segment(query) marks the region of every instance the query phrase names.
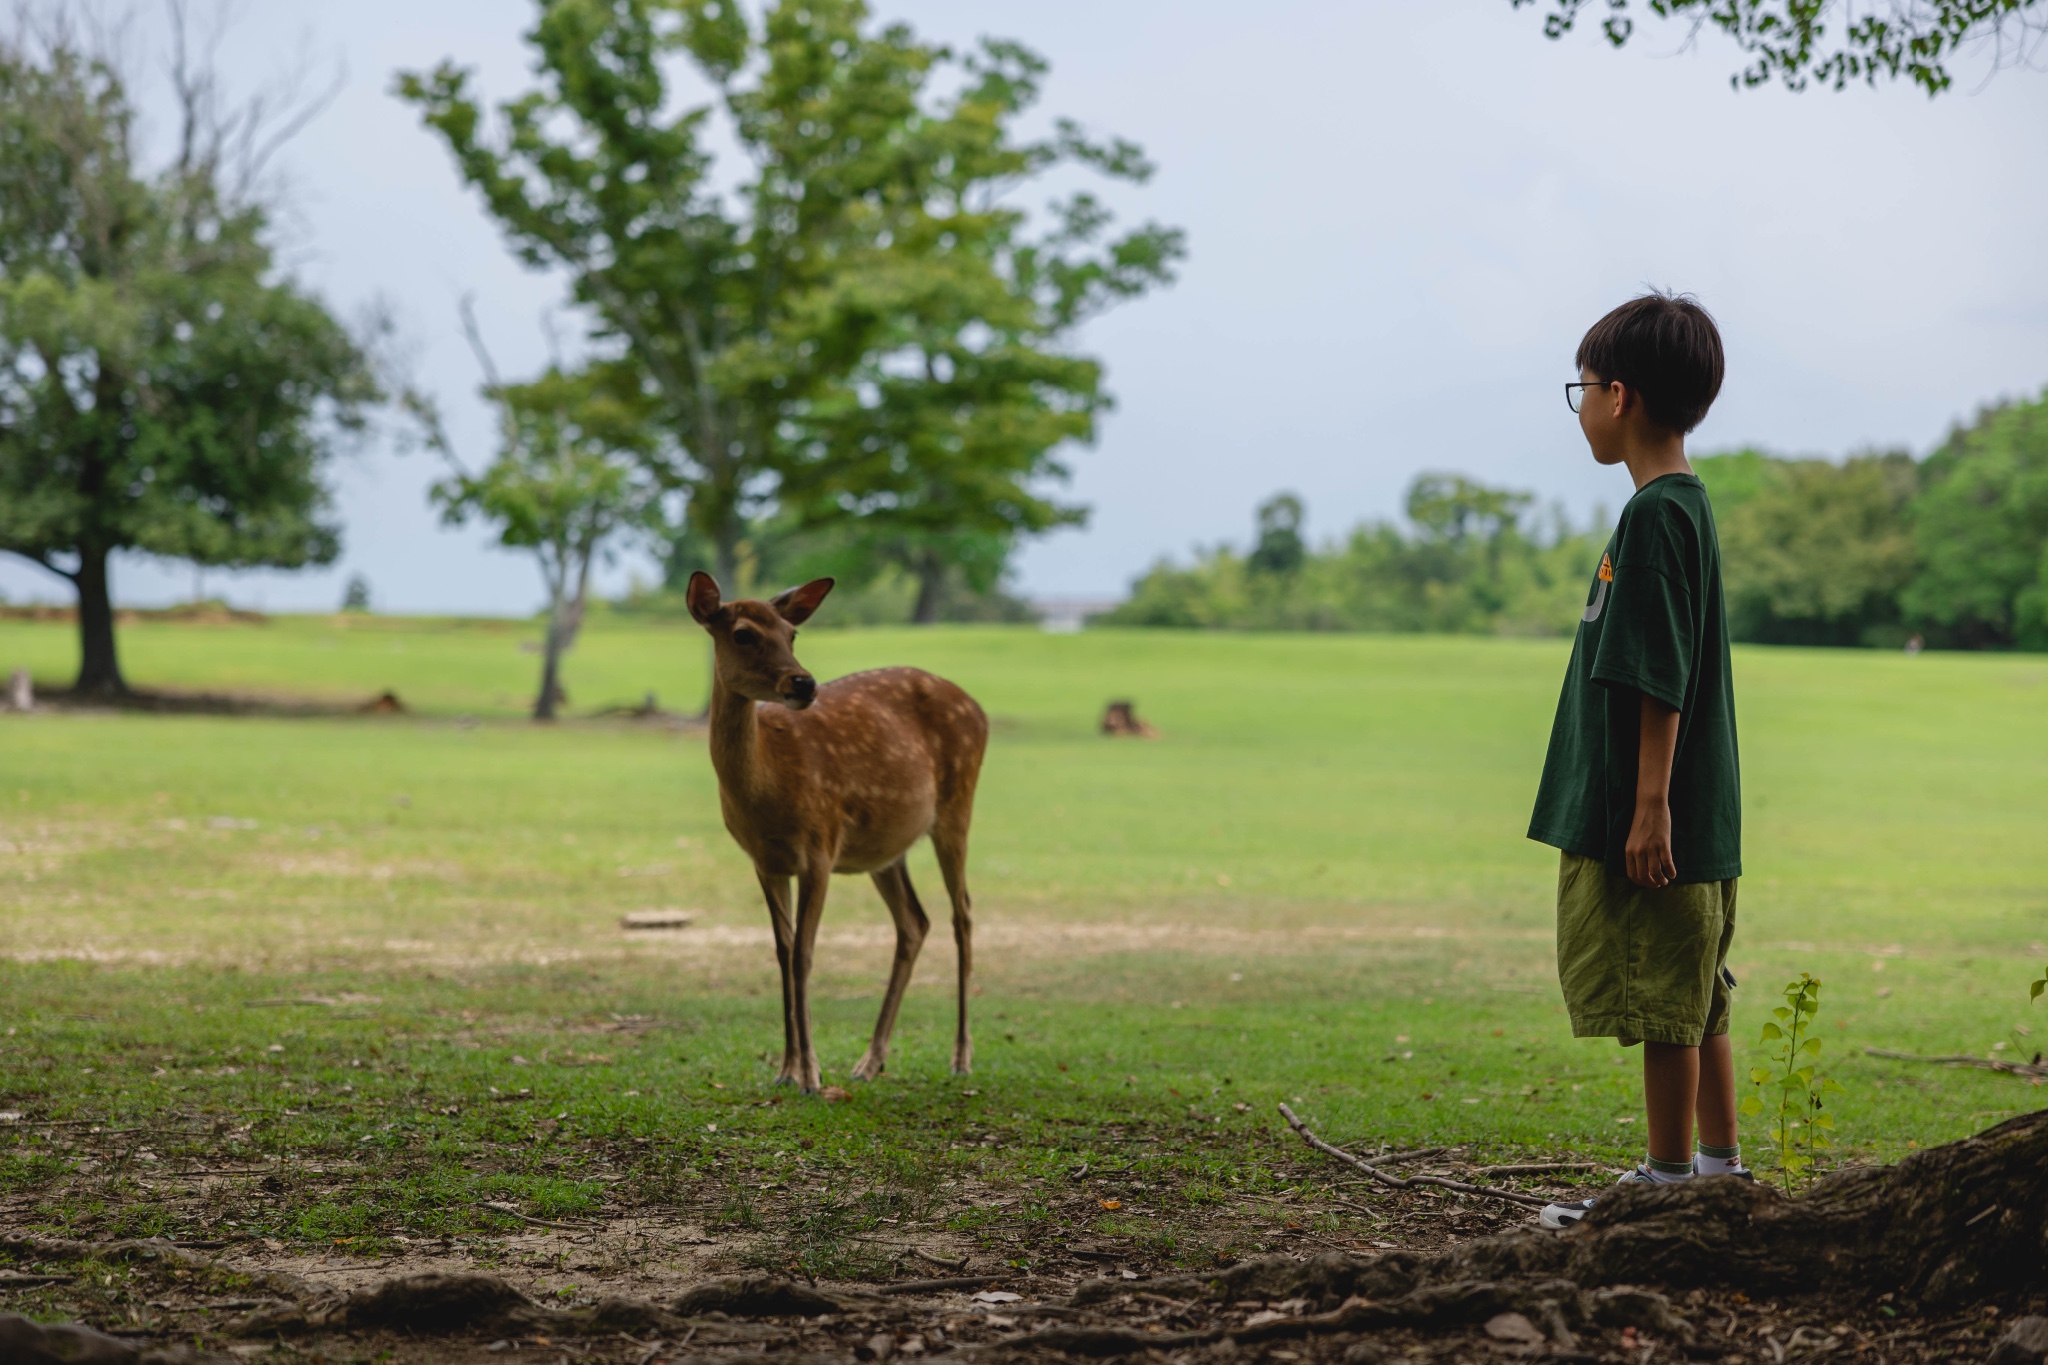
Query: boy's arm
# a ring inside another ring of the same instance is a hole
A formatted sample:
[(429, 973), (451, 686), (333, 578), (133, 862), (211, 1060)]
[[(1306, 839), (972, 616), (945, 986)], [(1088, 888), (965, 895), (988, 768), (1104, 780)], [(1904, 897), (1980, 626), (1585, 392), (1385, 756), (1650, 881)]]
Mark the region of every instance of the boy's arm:
[(1680, 715), (1678, 710), (1645, 693), (1639, 694), (1641, 707), (1638, 773), (1635, 811), (1625, 851), (1625, 867), (1629, 880), (1642, 887), (1661, 888), (1675, 879), (1676, 871), (1671, 845), (1671, 818), (1668, 800)]

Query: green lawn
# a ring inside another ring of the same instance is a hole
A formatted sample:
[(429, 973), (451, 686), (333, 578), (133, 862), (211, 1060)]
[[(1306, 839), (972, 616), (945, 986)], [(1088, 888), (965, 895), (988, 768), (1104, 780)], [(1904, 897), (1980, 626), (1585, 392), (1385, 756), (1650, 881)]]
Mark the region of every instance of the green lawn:
[[(966, 685), (995, 718), (971, 864), (978, 923), (977, 1074), (949, 1079), (951, 941), (932, 936), (885, 1080), (829, 1107), (767, 1088), (780, 1040), (774, 965), (749, 868), (722, 831), (702, 739), (658, 726), (596, 719), (538, 728), (516, 718), (536, 673), (531, 626), (321, 618), (242, 626), (137, 625), (123, 630), (126, 667), (140, 685), (347, 699), (393, 687), (416, 711), (405, 718), (272, 719), (66, 714), (0, 717), (1, 1107), (26, 1116), (0, 1130), (0, 1183), (18, 1224), (328, 1239), (500, 1228), (479, 1200), (515, 1198), (533, 1216), (683, 1201), (744, 1225), (753, 1188), (800, 1171), (857, 1170), (903, 1201), (966, 1174), (1025, 1192), (1009, 1231), (1073, 1217), (1038, 1197), (1081, 1161), (1154, 1193), (1156, 1217), (1099, 1216), (1182, 1260), (1226, 1249), (1174, 1220), (1301, 1161), (1277, 1131), (1273, 1102), (1291, 1097), (1330, 1136), (1620, 1157), (1636, 1147), (1635, 1054), (1569, 1037), (1554, 982), (1548, 933), (1555, 854), (1521, 838), (1565, 653), (1557, 641), (950, 629), (805, 632), (799, 653), (821, 677), (885, 663), (918, 663)], [(1736, 658), (1748, 819), (1737, 1041), (1750, 1044), (1781, 982), (1805, 969), (1821, 975), (1828, 1058), (1845, 1084), (1837, 1131), (1851, 1155), (1876, 1157), (1962, 1135), (2044, 1099), (2023, 1080), (1870, 1060), (1861, 1047), (2031, 1054), (2048, 1019), (2025, 991), (2048, 954), (2048, 659), (1747, 649)], [(887, 960), (886, 917), (865, 879), (837, 883), (823, 938), (819, 1016), (828, 1081), (842, 1081), (870, 1026)], [(659, 697), (687, 709), (702, 696), (703, 639), (691, 630), (602, 621), (569, 663), (576, 710)], [(158, 1190), (131, 1145), (114, 1156), (51, 1119), (162, 1128), (151, 1157), (286, 1152), (319, 1174), (261, 1197), (210, 1202)], [(0, 621), (0, 662), (61, 682), (74, 654), (68, 627)], [(1092, 724), (1111, 697), (1135, 698), (1157, 742), (1103, 740)], [(697, 912), (693, 928), (647, 940), (617, 929), (622, 911), (673, 906)], [(927, 857), (916, 874), (929, 904), (943, 900)]]

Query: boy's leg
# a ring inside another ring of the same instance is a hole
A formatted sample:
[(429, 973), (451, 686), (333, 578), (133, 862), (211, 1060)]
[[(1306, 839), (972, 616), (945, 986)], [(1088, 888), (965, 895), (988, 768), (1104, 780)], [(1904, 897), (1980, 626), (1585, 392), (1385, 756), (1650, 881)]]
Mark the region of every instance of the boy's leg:
[(1648, 1124), (1648, 1154), (1656, 1168), (1668, 1167), (1673, 1172), (1691, 1172), (1693, 1131), (1703, 1072), (1701, 1048), (1647, 1041), (1643, 1042), (1643, 1081)]
[(1702, 1146), (1728, 1150), (1739, 1146), (1739, 1134), (1734, 1069), (1730, 1036), (1725, 1033), (1707, 1037), (1699, 1050), (1697, 1101), (1698, 1140)]

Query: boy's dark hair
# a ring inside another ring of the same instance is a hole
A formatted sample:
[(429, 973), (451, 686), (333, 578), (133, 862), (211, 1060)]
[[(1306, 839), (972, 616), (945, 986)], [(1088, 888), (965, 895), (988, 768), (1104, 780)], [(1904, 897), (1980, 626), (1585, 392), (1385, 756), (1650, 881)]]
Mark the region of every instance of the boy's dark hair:
[(1724, 352), (1716, 324), (1703, 307), (1692, 296), (1651, 292), (1619, 306), (1595, 323), (1580, 342), (1574, 363), (1608, 381), (1620, 381), (1641, 395), (1650, 419), (1680, 434), (1692, 431), (1703, 419), (1720, 390), (1724, 373)]

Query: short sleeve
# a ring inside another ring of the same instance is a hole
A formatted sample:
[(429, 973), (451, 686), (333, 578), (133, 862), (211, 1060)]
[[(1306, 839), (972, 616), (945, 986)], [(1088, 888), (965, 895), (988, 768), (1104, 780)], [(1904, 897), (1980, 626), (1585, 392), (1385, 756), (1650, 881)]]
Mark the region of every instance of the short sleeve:
[(1640, 691), (1678, 710), (1684, 707), (1696, 657), (1697, 635), (1688, 561), (1697, 562), (1687, 551), (1689, 523), (1682, 512), (1668, 502), (1659, 502), (1621, 529), (1607, 618), (1589, 676), (1597, 684)]

